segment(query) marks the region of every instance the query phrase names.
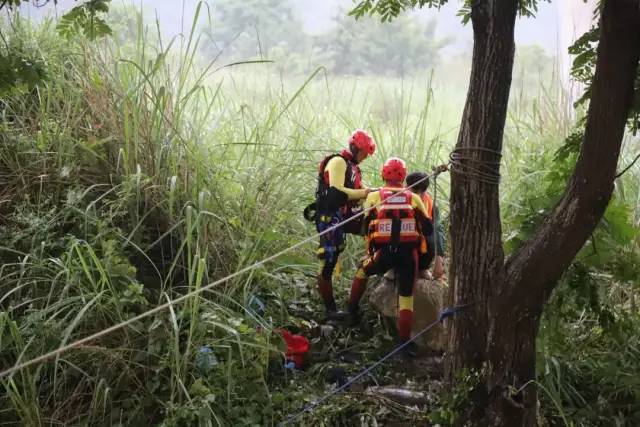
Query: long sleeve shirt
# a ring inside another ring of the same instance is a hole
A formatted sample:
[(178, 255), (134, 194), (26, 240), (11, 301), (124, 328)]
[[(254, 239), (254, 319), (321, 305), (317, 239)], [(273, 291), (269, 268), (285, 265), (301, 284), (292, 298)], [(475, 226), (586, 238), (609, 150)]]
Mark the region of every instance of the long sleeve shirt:
[(341, 156), (337, 156), (330, 159), (327, 163), (325, 169), (328, 173), (329, 177), (329, 185), (346, 194), (349, 200), (358, 200), (366, 198), (366, 189), (352, 189), (345, 187), (347, 168), (347, 162)]

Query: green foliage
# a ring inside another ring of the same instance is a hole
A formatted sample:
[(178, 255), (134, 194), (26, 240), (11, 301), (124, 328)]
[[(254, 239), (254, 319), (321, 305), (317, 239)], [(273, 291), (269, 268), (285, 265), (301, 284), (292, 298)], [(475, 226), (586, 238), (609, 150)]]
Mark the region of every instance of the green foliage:
[[(575, 56), (572, 64), (571, 75), (579, 81), (583, 83), (590, 83), (593, 78), (597, 44), (600, 37), (600, 32), (599, 27), (593, 27), (576, 40), (573, 45), (569, 47), (569, 53)], [(581, 103), (585, 101), (584, 95), (577, 103)]]
[(640, 384), (637, 379), (640, 371), (640, 345), (637, 332), (637, 307), (629, 303), (636, 291), (627, 284), (612, 282), (610, 278), (592, 269), (586, 269), (578, 263), (566, 274), (572, 278), (560, 286), (546, 309), (538, 341), (538, 379), (545, 392), (540, 394), (547, 419), (552, 424), (561, 420), (570, 420), (571, 425), (636, 425), (640, 420)]
[(546, 1), (550, 4), (551, 0), (519, 0), (519, 7), (518, 12), (520, 16), (534, 18), (538, 10), (538, 3), (541, 1)]
[(111, 36), (119, 47), (122, 54), (128, 57), (134, 55), (138, 45), (143, 40), (146, 47), (151, 49), (155, 52), (160, 51), (160, 36), (159, 29), (155, 24), (151, 26), (144, 20), (145, 16), (149, 16), (153, 12), (131, 5), (124, 4), (111, 6), (108, 13), (105, 18), (109, 27), (111, 28)]
[[(349, 14), (357, 19), (367, 15), (380, 15), (382, 22), (388, 22), (396, 18), (406, 11), (417, 8), (439, 8), (448, 2), (448, 0), (361, 0)], [(538, 0), (519, 0), (519, 16), (534, 17), (537, 12)], [(458, 14), (461, 18), (464, 25), (470, 20), (472, 2), (469, 0), (465, 0)]]
[[(507, 198), (512, 208), (503, 210), (502, 217), (505, 232), (504, 245), (507, 253), (511, 253), (532, 235), (549, 213), (564, 191), (569, 177), (573, 170), (582, 138), (582, 132), (574, 132), (567, 137), (564, 144), (557, 149), (555, 153), (548, 148), (554, 141), (546, 141), (541, 147), (533, 141), (522, 141), (522, 147), (510, 149), (517, 150), (514, 156), (520, 159), (517, 163), (519, 169), (516, 175), (520, 177), (516, 191), (512, 194), (508, 194)], [(515, 141), (521, 141), (520, 137), (518, 132)], [(506, 135), (507, 140), (511, 139), (512, 135)]]
[[(596, 66), (598, 42), (600, 37), (600, 28), (596, 25), (576, 40), (573, 45), (569, 47), (569, 53), (574, 56), (571, 72), (572, 77), (585, 86), (584, 94), (574, 103), (574, 107), (586, 106), (591, 97), (591, 86)], [(634, 86), (635, 93), (629, 113), (628, 118), (628, 126), (630, 131), (635, 135), (640, 128), (640, 68)]]
[(10, 51), (0, 53), (0, 96), (5, 91), (11, 88), (18, 86), (22, 87), (28, 91), (34, 88), (47, 77), (47, 72), (45, 63), (39, 58), (31, 58), (24, 55), (20, 52)]
[[(152, 89), (161, 84), (171, 88), (175, 76), (160, 65), (163, 56), (128, 67), (112, 62), (118, 73), (93, 56), (97, 52), (88, 47), (82, 56), (68, 54), (74, 45), (60, 39), (45, 25), (38, 34), (23, 34), (36, 51), (43, 53), (53, 74), (35, 97), (14, 86), (2, 96), (0, 158), (3, 202), (0, 235), (4, 242), (0, 249), (0, 364), (4, 367), (38, 355), (132, 317), (177, 294), (200, 287), (231, 265), (252, 262), (251, 249), (269, 251), (281, 241), (264, 242), (261, 230), (245, 221), (233, 234), (246, 227), (247, 238), (220, 237), (227, 223), (214, 218), (230, 217), (240, 200), (206, 185), (216, 196), (201, 190), (212, 172), (208, 163), (196, 160), (211, 148), (184, 142), (180, 106), (189, 100), (190, 89), (176, 89), (177, 102), (168, 114), (164, 94)], [(1, 381), (0, 410), (4, 423), (38, 425), (43, 417), (64, 424), (86, 423), (147, 425), (183, 419), (190, 425), (190, 408), (206, 409), (208, 419), (242, 419), (252, 406), (234, 403), (256, 392), (255, 384), (264, 380), (268, 358), (280, 356), (270, 341), (270, 329), (259, 319), (247, 315), (235, 301), (242, 298), (245, 282), (241, 281), (219, 291), (219, 297), (198, 297), (157, 316), (151, 316), (32, 370), (25, 370)], [(198, 395), (198, 380), (205, 381), (194, 365), (194, 352), (205, 343), (215, 349), (221, 369), (204, 384), (216, 392), (215, 403)], [(265, 388), (259, 414), (272, 413)], [(200, 117), (195, 113), (189, 131), (196, 131)], [(157, 94), (156, 102), (148, 103), (147, 93)], [(141, 135), (142, 123), (152, 124)]]
[[(524, 174), (530, 178), (521, 183), (515, 202), (521, 209), (507, 211), (503, 219), (507, 230), (512, 228), (514, 232), (507, 231), (505, 246), (508, 252), (513, 251), (534, 232), (550, 212), (561, 196), (575, 165), (583, 138), (583, 130), (574, 130), (552, 156), (548, 155), (539, 155), (529, 161), (523, 169)], [(638, 255), (621, 256), (620, 250), (638, 252), (633, 247), (636, 239), (640, 238), (640, 229), (635, 223), (634, 210), (621, 193), (615, 193), (606, 211), (603, 218), (590, 239), (578, 256), (577, 262), (586, 262), (588, 266), (613, 274), (617, 280), (629, 280), (636, 275), (640, 275), (640, 266), (632, 267)]]
[[(366, 14), (372, 15), (376, 14), (380, 15), (382, 22), (388, 22), (400, 15), (400, 13), (409, 8), (415, 7), (418, 3), (417, 1), (380, 0), (366, 0), (360, 2), (349, 14), (357, 19), (361, 18)], [(429, 7), (440, 6), (446, 2), (446, 0), (442, 1), (429, 1)]]
[[(640, 230), (638, 226), (638, 171), (637, 166), (617, 180), (613, 197), (600, 223), (558, 285), (545, 310), (538, 339), (537, 379), (542, 406), (542, 416), (551, 425), (637, 425), (640, 403), (637, 378), (640, 367), (637, 362), (638, 322), (637, 293), (640, 274), (639, 254)], [(513, 251), (536, 230), (559, 199), (574, 168), (584, 136), (584, 117), (580, 116), (571, 129), (562, 126), (563, 111), (542, 92), (543, 96), (533, 100), (533, 114), (522, 117), (515, 116), (516, 112), (525, 112), (531, 109), (512, 102), (505, 135), (505, 177), (501, 201), (505, 248), (507, 252)], [(628, 164), (635, 155), (631, 145), (621, 153), (621, 164)], [(567, 136), (559, 145), (560, 135), (566, 132)]]
[(61, 17), (57, 28), (61, 35), (68, 38), (80, 33), (89, 40), (92, 40), (113, 34), (112, 30), (103, 18), (98, 14), (106, 14), (109, 9), (108, 5), (111, 0), (89, 0), (81, 5), (75, 7)]
[[(0, 44), (0, 96), (6, 95), (10, 90), (15, 89), (20, 91), (29, 92), (33, 90), (36, 86), (48, 78), (48, 70), (46, 61), (41, 52), (36, 49), (30, 43), (24, 43), (23, 39), (31, 35), (29, 26), (25, 25), (17, 25), (12, 32), (2, 38), (4, 43)], [(3, 26), (0, 26), (0, 31), (4, 30)]]
[[(59, 32), (66, 37), (70, 37), (81, 32), (84, 36), (91, 40), (112, 34), (111, 29), (100, 15), (108, 12), (110, 0), (83, 0), (82, 4), (75, 7), (61, 17), (58, 27)], [(22, 3), (33, 3), (37, 6), (42, 7), (51, 0), (46, 0), (43, 2), (35, 0), (5, 0), (0, 5), (0, 10), (5, 6), (12, 8), (16, 8)], [(57, 4), (59, 0), (53, 0), (52, 3)]]
[(451, 426), (458, 425), (459, 420), (467, 415), (466, 413), (469, 407), (469, 401), (477, 390), (485, 373), (480, 370), (472, 370), (464, 369), (456, 373), (455, 378), (455, 386), (440, 395), (437, 403), (433, 409), (429, 412), (429, 421), (436, 425)]
[[(4, 45), (0, 47), (0, 97), (16, 86), (26, 90), (31, 90), (46, 80), (48, 75), (47, 63), (43, 60), (41, 52), (35, 52), (22, 42), (22, 37), (29, 34), (23, 30), (23, 25), (17, 25), (17, 29), (8, 37), (3, 37)], [(87, 0), (82, 4), (75, 7), (61, 18), (58, 24), (58, 31), (66, 37), (70, 37), (75, 34), (82, 34), (90, 40), (106, 36), (111, 34), (111, 29), (100, 15), (107, 13), (110, 0)], [(22, 1), (28, 4), (29, 0), (12, 0), (0, 4), (0, 9), (4, 6), (11, 8), (18, 7)]]

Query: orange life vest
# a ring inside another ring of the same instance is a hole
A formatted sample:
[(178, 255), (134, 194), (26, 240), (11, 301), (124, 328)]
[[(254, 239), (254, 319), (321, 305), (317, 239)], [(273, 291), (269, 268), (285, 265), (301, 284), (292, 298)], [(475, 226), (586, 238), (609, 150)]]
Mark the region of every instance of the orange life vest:
[(425, 191), (422, 195), (422, 197), (421, 197), (426, 209), (428, 219), (433, 221), (433, 201), (430, 195)]
[(369, 241), (378, 247), (391, 244), (412, 243), (417, 243), (422, 239), (415, 216), (414, 208), (412, 206), (412, 193), (408, 190), (397, 191), (386, 188), (380, 189), (380, 197), (383, 203), (374, 209), (373, 219), (369, 224)]

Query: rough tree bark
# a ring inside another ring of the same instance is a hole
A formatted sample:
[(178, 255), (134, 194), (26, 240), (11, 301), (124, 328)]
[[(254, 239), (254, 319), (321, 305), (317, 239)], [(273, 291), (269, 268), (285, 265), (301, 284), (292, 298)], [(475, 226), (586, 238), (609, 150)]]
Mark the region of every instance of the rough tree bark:
[[(474, 410), (466, 416), (478, 424), (511, 426), (536, 424), (537, 393), (531, 381), (535, 379), (535, 342), (541, 311), (557, 281), (583, 245), (601, 218), (612, 194), (618, 157), (631, 102), (640, 53), (640, 0), (609, 0), (604, 3), (601, 20), (601, 35), (584, 140), (574, 173), (561, 200), (539, 230), (503, 264), (497, 186), (454, 172), (452, 176), (451, 213), (452, 252), (451, 263), (451, 304), (458, 305), (474, 303), (451, 320), (447, 372), (451, 384), (459, 368), (485, 369), (483, 379), (473, 394)], [(470, 86), (457, 148), (473, 147), (460, 162), (458, 173), (472, 168), (476, 160), (495, 160), (490, 153), (476, 148), (500, 151), (513, 61), (513, 26), (515, 19), (516, 0), (485, 0), (473, 4), (474, 52)]]
[[(487, 334), (490, 317), (487, 305), (479, 302), (488, 300), (494, 294), (494, 286), (501, 273), (504, 258), (502, 243), (498, 186), (460, 174), (456, 172), (470, 172), (481, 162), (488, 161), (499, 174), (499, 157), (491, 152), (501, 152), (511, 80), (515, 47), (513, 34), (518, 4), (517, 0), (487, 0), (474, 3), (471, 16), (474, 34), (474, 43), (470, 83), (456, 150), (468, 160), (461, 160), (462, 166), (451, 171), (451, 230), (450, 303), (454, 305), (472, 304), (454, 318), (450, 325), (446, 369), (448, 378), (453, 382), (455, 374), (463, 368), (481, 369), (487, 358)], [(482, 393), (475, 393), (477, 408), (484, 406)], [(481, 413), (472, 413), (469, 417), (478, 418)]]

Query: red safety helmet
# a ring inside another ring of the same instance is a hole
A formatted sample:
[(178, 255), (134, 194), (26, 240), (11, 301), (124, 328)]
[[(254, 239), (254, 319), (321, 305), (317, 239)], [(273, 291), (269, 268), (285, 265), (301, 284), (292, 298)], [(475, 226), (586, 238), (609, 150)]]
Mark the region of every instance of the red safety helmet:
[(396, 157), (392, 157), (386, 160), (382, 168), (382, 178), (386, 181), (394, 181), (403, 182), (407, 175), (407, 170), (406, 163), (401, 159)]
[(350, 146), (352, 143), (357, 149), (365, 152), (369, 155), (373, 155), (376, 149), (376, 145), (371, 136), (363, 130), (357, 128), (352, 134), (348, 142)]

